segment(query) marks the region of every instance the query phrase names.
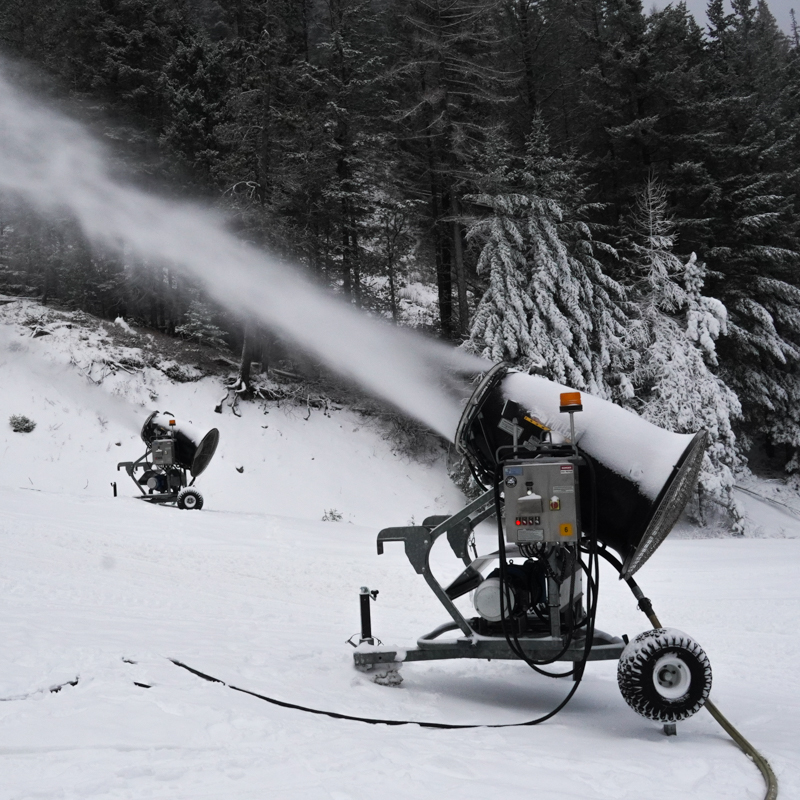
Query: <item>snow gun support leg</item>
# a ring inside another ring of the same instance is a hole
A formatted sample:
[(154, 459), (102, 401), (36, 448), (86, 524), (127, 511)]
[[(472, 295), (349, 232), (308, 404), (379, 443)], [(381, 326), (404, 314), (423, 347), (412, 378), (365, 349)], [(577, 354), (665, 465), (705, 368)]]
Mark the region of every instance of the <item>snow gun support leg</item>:
[(119, 462), (117, 465), (117, 471), (124, 467), (127, 474), (133, 481), (143, 496), (147, 494), (142, 484), (135, 474), (138, 469), (145, 470), (153, 465), (147, 459), (151, 452), (149, 448), (141, 457), (134, 461)]
[(365, 643), (373, 645), (375, 640), (372, 634), (371, 625), (370, 600), (375, 600), (379, 592), (375, 590), (370, 591), (366, 586), (360, 588), (360, 604), (361, 626), (361, 632), (359, 640), (359, 644)]
[[(357, 650), (354, 654), (355, 665), (361, 669), (390, 662), (451, 659), (456, 658), (515, 659), (520, 657), (501, 630), (489, 630), (483, 619), (466, 619), (453, 601), (484, 583), (481, 571), (498, 559), (498, 553), (470, 558), (469, 543), (476, 525), (495, 514), (494, 490), (488, 490), (459, 512), (449, 517), (438, 516), (426, 518), (421, 526), (390, 527), (379, 532), (377, 543), (378, 554), (383, 554), (385, 542), (403, 542), (407, 558), (416, 572), (422, 575), (452, 619), (417, 640), (417, 647), (401, 652), (387, 648), (372, 648), (368, 651)], [(526, 656), (543, 660), (557, 656), (559, 661), (583, 662), (585, 655), (585, 637), (578, 636), (566, 646), (563, 636), (552, 637), (549, 621), (546, 629), (538, 632), (522, 631), (515, 641)], [(433, 574), (430, 565), (430, 553), (434, 543), (445, 534), (452, 551), (466, 567), (449, 586), (443, 587)], [(626, 645), (623, 640), (595, 630), (587, 660), (617, 659)], [(509, 546), (506, 557), (520, 556), (518, 549)], [(460, 632), (458, 638), (438, 639), (449, 632)]]

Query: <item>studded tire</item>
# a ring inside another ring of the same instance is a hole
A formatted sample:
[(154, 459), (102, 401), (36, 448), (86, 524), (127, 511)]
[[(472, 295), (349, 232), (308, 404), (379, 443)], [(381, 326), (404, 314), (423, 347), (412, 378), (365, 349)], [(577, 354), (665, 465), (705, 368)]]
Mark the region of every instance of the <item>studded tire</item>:
[(618, 662), (618, 684), (623, 697), (631, 708), (644, 717), (659, 722), (677, 722), (688, 718), (701, 709), (711, 691), (712, 673), (707, 656), (699, 644), (686, 634), (676, 629), (659, 628), (640, 634), (627, 645)]
[(203, 496), (198, 490), (192, 487), (184, 487), (179, 492), (177, 498), (177, 504), (178, 508), (188, 510), (200, 510), (203, 506)]

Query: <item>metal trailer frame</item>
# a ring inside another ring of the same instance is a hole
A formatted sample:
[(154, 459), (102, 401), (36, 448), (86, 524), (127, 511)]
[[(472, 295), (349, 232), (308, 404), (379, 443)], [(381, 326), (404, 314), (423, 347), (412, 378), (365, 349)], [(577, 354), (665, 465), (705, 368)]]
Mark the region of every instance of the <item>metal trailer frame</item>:
[[(141, 496), (137, 498), (155, 504), (177, 504), (178, 495), (181, 489), (194, 484), (194, 477), (191, 482), (187, 482), (187, 469), (178, 465), (159, 465), (147, 460), (153, 451), (149, 445), (146, 452), (140, 457), (134, 461), (118, 462), (117, 467), (117, 472), (123, 467), (141, 492)], [(174, 470), (179, 474), (180, 484), (175, 491), (159, 493), (147, 492), (135, 475), (136, 469), (141, 469), (146, 473), (148, 469), (157, 468), (167, 466), (168, 470)]]
[[(377, 553), (383, 554), (385, 542), (403, 542), (406, 555), (416, 572), (423, 575), (428, 585), (453, 619), (416, 640), (418, 646), (403, 651), (375, 645), (371, 637), (362, 637), (362, 645), (354, 654), (355, 666), (361, 669), (369, 669), (375, 665), (396, 662), (426, 661), (460, 658), (501, 659), (518, 659), (504, 636), (481, 635), (460, 612), (431, 571), (430, 552), (434, 543), (445, 534), (454, 554), (463, 561), (466, 570), (452, 582), (451, 587), (500, 557), (498, 552), (471, 559), (468, 550), (469, 540), (476, 526), (495, 513), (494, 491), (490, 489), (452, 516), (432, 516), (424, 519), (421, 526), (390, 527), (380, 531), (377, 540)], [(551, 659), (556, 656), (558, 661), (572, 662), (578, 670), (585, 660), (618, 660), (626, 644), (624, 640), (596, 629), (586, 657), (586, 635), (576, 634), (569, 647), (563, 653), (565, 640), (556, 626), (548, 635), (521, 635), (516, 639), (525, 655), (536, 660)], [(523, 556), (515, 545), (506, 544), (506, 557)], [(444, 633), (460, 630), (463, 635), (456, 639), (438, 640)], [(365, 641), (369, 647), (363, 647)]]

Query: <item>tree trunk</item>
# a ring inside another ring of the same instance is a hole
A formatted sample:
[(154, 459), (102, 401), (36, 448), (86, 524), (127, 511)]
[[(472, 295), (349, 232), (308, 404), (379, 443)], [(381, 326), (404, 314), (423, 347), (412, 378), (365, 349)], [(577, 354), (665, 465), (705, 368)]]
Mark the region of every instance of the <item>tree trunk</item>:
[(398, 315), (396, 288), (395, 265), (395, 243), (392, 233), (388, 228), (387, 223), (386, 238), (386, 259), (389, 289), (389, 300), (391, 313), (393, 322), (397, 323)]
[(343, 198), (341, 202), (342, 223), (341, 234), (342, 252), (341, 256), (342, 270), (342, 286), (344, 295), (348, 301), (352, 301), (353, 291), (352, 285), (351, 242), (351, 236), (348, 221), (347, 223), (348, 215), (347, 201)]
[(452, 338), (453, 329), (452, 310), (452, 282), (449, 240), (449, 235), (442, 230), (441, 193), (436, 167), (439, 161), (435, 156), (435, 142), (429, 132), (426, 138), (426, 144), (428, 160), (428, 170), (430, 178), (431, 216), (433, 227), (433, 233), (441, 332), (445, 338)]
[(454, 335), (453, 316), (452, 277), (451, 240), (441, 221), (436, 227), (437, 246), (436, 251), (437, 283), (442, 333), (445, 338), (452, 339)]
[(451, 189), (450, 194), (450, 210), (452, 218), (452, 227), (453, 249), (458, 298), (458, 331), (461, 336), (465, 336), (468, 329), (469, 315), (467, 299), (465, 268), (464, 264), (462, 234), (459, 205), (456, 196), (455, 191)]
[(254, 334), (251, 322), (245, 322), (243, 332), (243, 341), (238, 380), (241, 393), (250, 394), (251, 363), (253, 358), (254, 346)]

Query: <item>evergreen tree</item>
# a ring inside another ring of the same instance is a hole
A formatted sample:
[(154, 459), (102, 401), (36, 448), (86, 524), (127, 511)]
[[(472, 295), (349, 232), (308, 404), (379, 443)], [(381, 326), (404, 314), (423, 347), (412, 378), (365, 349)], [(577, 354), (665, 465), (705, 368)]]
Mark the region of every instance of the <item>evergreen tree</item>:
[(632, 362), (630, 377), (633, 393), (626, 404), (654, 424), (679, 433), (692, 433), (704, 428), (709, 434), (709, 442), (700, 476), (700, 492), (710, 495), (728, 508), (738, 526), (743, 515), (733, 495), (735, 470), (741, 463), (731, 422), (742, 413), (737, 395), (711, 370), (717, 363), (715, 340), (726, 331), (727, 313), (723, 304), (702, 294), (706, 270), (693, 253), (685, 265), (673, 252), (675, 241), (674, 225), (667, 212), (666, 189), (652, 177), (642, 188), (630, 218), (626, 261), (629, 272), (630, 296), (637, 313), (629, 329), (628, 342)]
[(605, 220), (614, 227), (618, 226), (624, 208), (629, 205), (636, 187), (653, 163), (652, 129), (657, 121), (656, 111), (647, 107), (651, 73), (649, 45), (641, 0), (578, 0), (575, 5), (576, 23), (583, 34), (586, 62), (581, 80), (582, 94), (580, 104), (582, 122), (579, 132), (582, 152), (586, 153), (592, 166), (592, 182), (596, 187), (598, 200), (605, 204)]
[(384, 97), (378, 77), (383, 70), (383, 59), (376, 46), (377, 23), (369, 4), (363, 0), (326, 0), (322, 41), (319, 45), (319, 77), (324, 86), (325, 102), (322, 118), (322, 126), (327, 135), (322, 139), (323, 151), (332, 166), (327, 184), (323, 185), (323, 196), (329, 221), (337, 232), (338, 246), (333, 249), (340, 268), (343, 294), (358, 305), (362, 304), (361, 273), (364, 263), (359, 235), (361, 226), (367, 213), (366, 200), (375, 194), (371, 162), (375, 154), (373, 147), (380, 141), (376, 121), (384, 111)]
[(151, 125), (161, 127), (165, 108), (159, 86), (163, 69), (178, 44), (191, 35), (191, 28), (179, 3), (172, 0), (119, 0), (113, 3), (105, 3), (100, 0), (67, 0), (52, 4), (53, 17), (49, 33), (53, 46), (48, 58), (79, 90), (92, 92), (115, 106), (134, 112)]
[(225, 101), (229, 89), (223, 47), (210, 41), (204, 34), (197, 34), (186, 43), (179, 42), (169, 61), (165, 64), (160, 83), (160, 89), (165, 99), (168, 111), (161, 135), (161, 142), (202, 177), (208, 178), (213, 175), (221, 158), (221, 145), (217, 137), (216, 127), (227, 120)]
[(394, 23), (400, 56), (393, 69), (394, 85), (401, 99), (393, 115), (394, 129), (405, 157), (406, 173), (414, 191), (413, 199), (425, 200), (427, 208), (424, 224), (426, 243), (435, 269), (441, 332), (447, 338), (458, 338), (467, 334), (469, 318), (466, 265), (463, 244), (461, 197), (475, 187), (474, 178), (484, 170), (477, 160), (485, 141), (494, 134), (498, 108), (505, 100), (511, 77), (497, 67), (499, 53), (503, 45), (496, 23), (494, 0), (400, 0), (394, 4)]
[(308, 60), (308, 3), (304, 0), (277, 0), (271, 3), (228, 3), (226, 20), (231, 30), (229, 37), (216, 45), (227, 80), (220, 120), (213, 130), (213, 137), (221, 153), (213, 168), (214, 181), (225, 193), (226, 205), (237, 212), (237, 226), (249, 239), (269, 245), (273, 252), (291, 252), (298, 259), (317, 264), (303, 249), (305, 241), (293, 235), (292, 229), (305, 231), (313, 227), (309, 209), (320, 195), (318, 185), (310, 176), (324, 176), (325, 165), (319, 153), (316, 119), (321, 93)]
[(719, 28), (713, 31), (713, 58), (707, 66), (707, 78), (719, 99), (709, 114), (717, 136), (705, 160), (719, 187), (713, 210), (712, 235), (705, 253), (711, 269), (711, 291), (725, 303), (730, 315), (729, 336), (720, 341), (721, 374), (741, 398), (743, 409), (742, 442), (752, 445), (755, 431), (761, 432), (767, 445), (788, 445), (787, 459), (790, 469), (797, 463), (792, 454), (800, 439), (800, 431), (792, 397), (796, 396), (800, 349), (800, 319), (797, 312), (797, 267), (800, 263), (800, 210), (796, 188), (800, 177), (797, 125), (798, 116), (797, 81), (788, 41), (777, 29), (765, 3), (755, 6), (748, 0), (737, 0), (729, 17), (723, 17)]
[(194, 298), (184, 316), (184, 322), (175, 328), (175, 333), (185, 338), (197, 341), (206, 345), (223, 348), (227, 347), (224, 331), (214, 322), (215, 316), (210, 306), (199, 298)]
[(468, 348), (494, 360), (512, 360), (524, 368), (539, 367), (554, 380), (604, 396), (611, 394), (606, 381), (620, 363), (619, 345), (624, 328), (624, 315), (620, 306), (621, 292), (615, 282), (606, 276), (595, 258), (589, 228), (578, 220), (568, 201), (582, 197), (575, 165), (571, 160), (551, 156), (542, 118), (537, 115), (522, 165), (515, 169), (509, 165), (508, 156), (501, 153), (495, 170), (494, 191), (473, 197), (473, 201), (492, 210), (492, 215), (476, 223), (468, 235), (484, 240), (477, 269), (488, 277), (488, 287), (475, 312)]

